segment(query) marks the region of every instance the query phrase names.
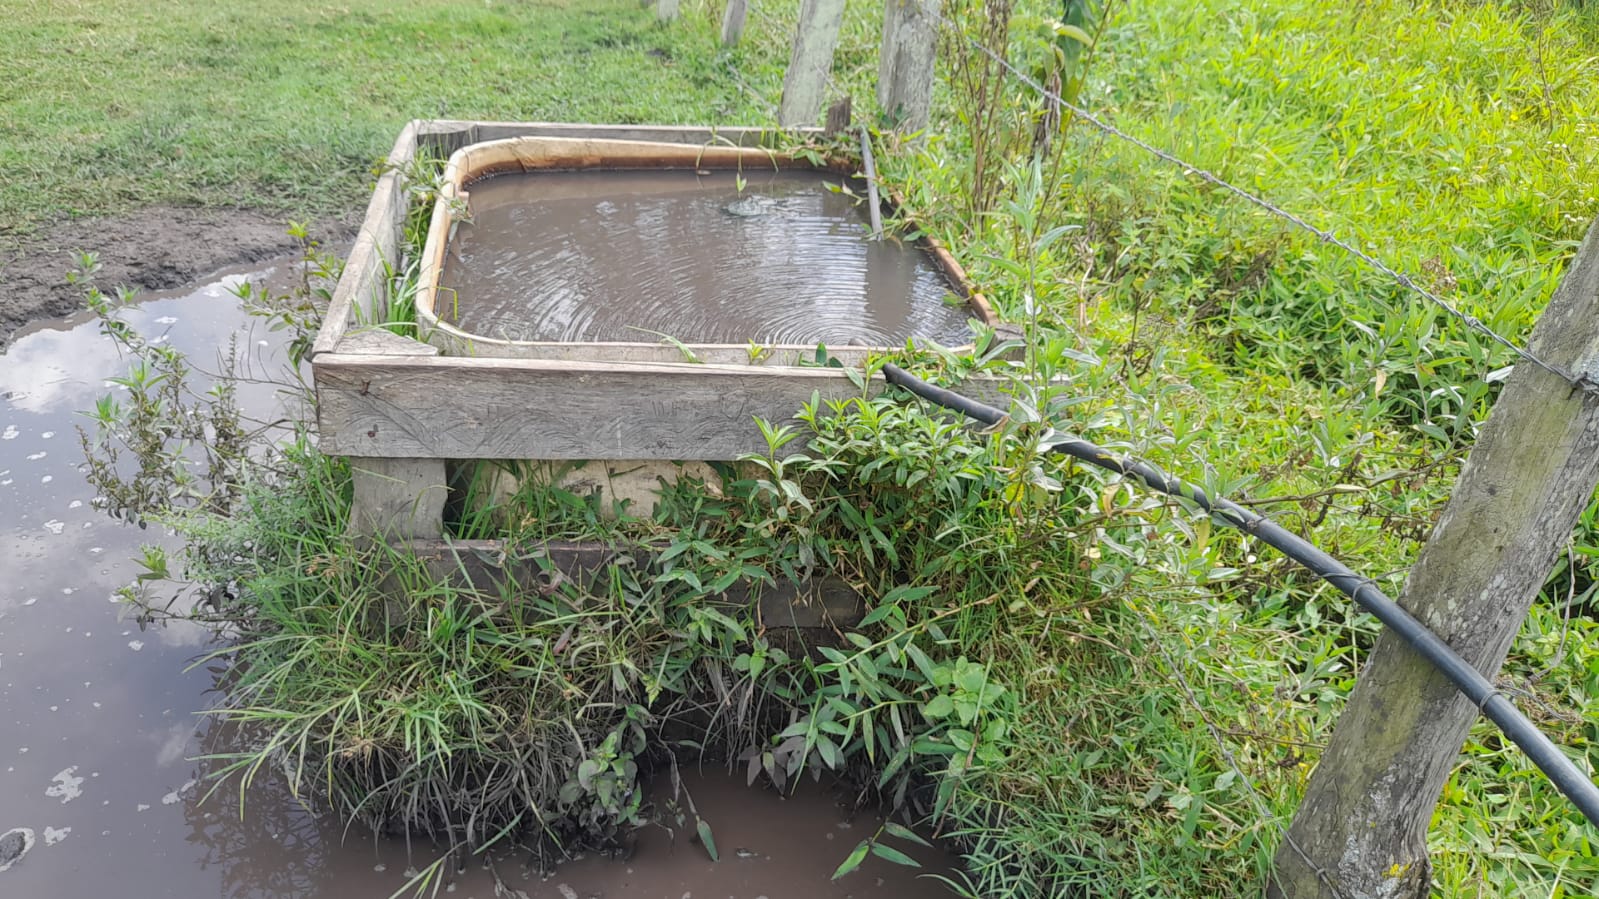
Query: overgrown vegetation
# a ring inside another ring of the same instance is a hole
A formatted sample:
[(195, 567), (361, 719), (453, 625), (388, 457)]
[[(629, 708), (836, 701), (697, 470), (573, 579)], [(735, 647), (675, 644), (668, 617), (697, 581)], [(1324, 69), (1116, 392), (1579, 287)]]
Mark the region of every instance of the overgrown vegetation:
[[(781, 786), (807, 771), (834, 769), (960, 840), (972, 895), (1230, 896), (1256, 894), (1284, 825), (1376, 631), (1340, 595), (1201, 516), (1030, 451), (1040, 418), (1152, 459), (1226, 494), (1249, 497), (1356, 568), (1397, 583), (1436, 515), (1511, 357), (1433, 306), (1315, 239), (1065, 115), (969, 56), (926, 140), (878, 157), (920, 227), (946, 238), (1008, 317), (1031, 325), (1025, 362), (923, 355), (918, 370), (953, 380), (979, 366), (1016, 377), (1019, 401), (1007, 430), (978, 434), (891, 395), (807, 412), (798, 431), (768, 431), (772, 452), (712, 484), (667, 489), (660, 508), (611, 518), (598, 502), (532, 477), (501, 509), (476, 509), (471, 528), (502, 528), (506, 557), (536, 563), (541, 539), (588, 535), (631, 548), (605, 582), (579, 583), (552, 572), (488, 595), (443, 587), (412, 558), (345, 540), (348, 474), (302, 436), (265, 461), (223, 471), (229, 491), (134, 495), (192, 538), (185, 574), (211, 586), (203, 612), (238, 629), (230, 714), (257, 740), (235, 770), (274, 765), (353, 816), (384, 825), (442, 829), (469, 847), (528, 833), (603, 843), (640, 814), (636, 776), (669, 755), (710, 753)], [(1304, 0), (1138, 6), (1003, 4), (1010, 27), (997, 28), (993, 3), (946, 7), (956, 26), (1122, 127), (1357, 242), (1504, 334), (1524, 338), (1599, 201), (1599, 90), (1590, 53), (1599, 19), (1585, 6), (1373, 2), (1336, 10)], [(1484, 725), (1474, 732), (1430, 832), (1439, 895), (1584, 895), (1599, 876), (1586, 826), (1521, 755)], [(786, 58), (782, 15), (758, 14), (737, 51), (715, 51), (711, 5), (687, 3), (685, 22), (657, 29), (644, 11), (486, 8), (449, 23), (510, 42), (513, 19), (590, 36), (593, 47), (661, 45), (699, 98), (641, 113), (659, 122), (770, 99)], [(1593, 513), (1519, 636), (1501, 684), (1592, 766), (1599, 646), (1593, 615)], [(713, 601), (739, 577), (767, 584), (814, 572), (844, 576), (868, 599), (866, 619), (811, 646), (779, 638), (744, 608)], [(150, 378), (131, 408), (101, 410), (102, 425), (178, 472), (217, 423), (162, 430), (180, 405)], [(625, 101), (574, 87), (560, 117), (626, 121), (634, 99), (668, 93), (678, 75), (632, 69)], [(868, 98), (877, 34), (868, 8), (851, 5), (834, 86)], [(485, 71), (451, 63), (459, 95), (523, 119), (545, 108), (497, 100)], [(394, 121), (368, 123), (360, 163), (377, 154), (416, 107), (409, 94)], [(402, 34), (391, 11), (352, 15), (367, 45)], [(489, 55), (493, 77), (521, 79), (549, 64)], [(215, 191), (216, 182), (174, 160), (173, 190)], [(311, 191), (317, 180), (277, 157), (273, 170)], [(322, 171), (348, 199), (350, 160)], [(286, 60), (320, 44), (280, 47)]]

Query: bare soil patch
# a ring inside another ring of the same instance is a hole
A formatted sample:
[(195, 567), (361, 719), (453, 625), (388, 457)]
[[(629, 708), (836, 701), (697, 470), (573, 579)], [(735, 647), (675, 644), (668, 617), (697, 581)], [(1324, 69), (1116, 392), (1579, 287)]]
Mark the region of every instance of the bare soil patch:
[[(145, 290), (166, 290), (189, 285), (226, 266), (254, 262), (293, 251), (297, 244), (287, 233), (288, 219), (247, 210), (156, 206), (113, 217), (67, 221), (0, 251), (0, 350), (5, 347), (14, 331), (31, 320), (67, 315), (82, 308), (81, 290), (66, 283), (66, 274), (74, 268), (76, 250), (98, 253), (102, 269), (95, 281), (105, 289), (123, 284)], [(343, 219), (320, 222), (312, 228), (312, 235), (323, 240), (339, 239), (354, 231), (355, 212)]]

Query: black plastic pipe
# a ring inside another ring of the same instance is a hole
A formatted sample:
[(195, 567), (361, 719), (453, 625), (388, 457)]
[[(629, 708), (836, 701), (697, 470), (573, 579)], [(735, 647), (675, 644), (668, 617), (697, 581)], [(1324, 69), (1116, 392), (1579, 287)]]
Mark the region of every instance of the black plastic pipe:
[[(1372, 583), (1312, 544), (1265, 517), (1224, 498), (1210, 497), (1200, 488), (1168, 474), (1141, 460), (1117, 457), (1100, 446), (1078, 438), (1062, 436), (1048, 441), (1043, 448), (1135, 479), (1155, 491), (1188, 500), (1215, 517), (1273, 547), (1346, 594), (1381, 621), (1446, 676), (1486, 716), (1521, 749), (1594, 826), (1599, 827), (1599, 788), (1543, 733), (1481, 674), (1427, 627)], [(1007, 418), (1003, 411), (928, 383), (892, 364), (882, 367), (886, 380), (925, 400), (991, 426)]]

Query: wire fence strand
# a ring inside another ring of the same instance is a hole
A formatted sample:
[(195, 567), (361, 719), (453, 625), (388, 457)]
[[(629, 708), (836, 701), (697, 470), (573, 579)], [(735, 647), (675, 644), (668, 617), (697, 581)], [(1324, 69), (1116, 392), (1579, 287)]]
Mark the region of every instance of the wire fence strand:
[(1425, 299), (1470, 328), (1512, 352), (1519, 358), (1561, 379), (1573, 389), (1589, 393), (1599, 393), (1599, 382), (1586, 373), (1574, 374), (1560, 366), (1543, 360), (1526, 348), (1500, 334), (1480, 319), (1417, 283), (1413, 278), (1330, 231), (1313, 225), (1304, 218), (1207, 170), (1120, 129), (1083, 107), (1050, 90), (987, 46), (967, 35), (957, 25), (938, 13), (929, 11), (935, 20), (961, 37), (970, 45), (1002, 67), (1010, 75), (1046, 100), (1071, 113), (1106, 135), (1129, 144), (1288, 223), (1328, 244), (1339, 248), (1392, 280), (1403, 288)]

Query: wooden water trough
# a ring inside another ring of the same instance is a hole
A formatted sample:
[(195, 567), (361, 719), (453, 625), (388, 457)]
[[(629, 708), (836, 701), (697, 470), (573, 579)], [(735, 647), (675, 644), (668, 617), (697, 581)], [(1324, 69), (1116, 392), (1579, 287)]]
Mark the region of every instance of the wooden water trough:
[[(474, 178), (500, 171), (661, 167), (724, 169), (752, 165), (813, 166), (780, 152), (777, 133), (753, 129), (443, 121), (415, 121), (403, 130), (389, 155), (311, 354), (322, 450), (349, 458), (354, 476), (353, 533), (411, 543), (422, 551), (458, 559), (460, 547), (442, 539), (448, 463), (476, 460), (586, 461), (617, 471), (642, 467), (652, 477), (684, 462), (729, 461), (766, 449), (754, 419), (785, 423), (811, 398), (842, 399), (861, 393), (838, 369), (800, 366), (816, 346), (773, 346), (755, 359), (746, 345), (697, 345), (689, 348), (700, 363), (688, 362), (679, 346), (646, 342), (566, 343), (493, 339), (465, 332), (436, 315), (434, 299), (447, 239), (459, 206), (450, 200)], [(422, 263), (416, 313), (422, 342), (384, 328), (394, 273), (401, 269), (402, 229), (409, 210), (405, 176), (420, 153), (450, 157)], [(970, 305), (972, 317), (993, 325), (995, 316), (944, 248), (928, 242), (925, 248)], [(839, 347), (829, 353), (845, 365), (859, 365), (868, 354), (895, 348)], [(581, 565), (593, 555), (551, 547), (559, 565)], [(828, 607), (840, 611), (835, 588)], [(474, 559), (493, 555), (478, 545)]]

